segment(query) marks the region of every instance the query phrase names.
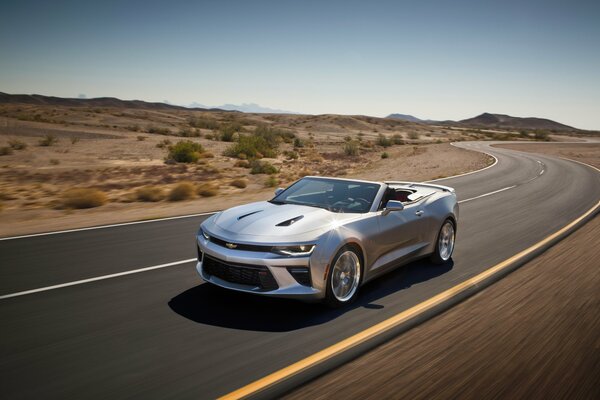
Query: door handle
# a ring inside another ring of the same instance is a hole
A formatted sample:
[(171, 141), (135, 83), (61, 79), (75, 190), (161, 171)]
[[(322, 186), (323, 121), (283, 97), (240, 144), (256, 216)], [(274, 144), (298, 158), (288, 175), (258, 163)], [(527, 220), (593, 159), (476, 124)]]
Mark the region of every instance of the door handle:
[(418, 210), (420, 211), (416, 211), (415, 214), (415, 215), (420, 217), (421, 216), (422, 216), (424, 212), (423, 210)]

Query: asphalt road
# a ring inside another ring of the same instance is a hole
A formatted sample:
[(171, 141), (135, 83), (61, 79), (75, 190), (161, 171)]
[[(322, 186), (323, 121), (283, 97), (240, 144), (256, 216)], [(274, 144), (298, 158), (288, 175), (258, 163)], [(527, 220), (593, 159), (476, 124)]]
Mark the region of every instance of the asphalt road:
[[(581, 164), (549, 157), (489, 147), (487, 143), (461, 143), (465, 148), (483, 149), (499, 158), (496, 165), (480, 172), (438, 182), (456, 188), (461, 205), (457, 242), (452, 265), (439, 267), (420, 262), (411, 264), (364, 287), (357, 302), (350, 309), (332, 310), (317, 305), (232, 293), (202, 283), (195, 271), (193, 261), (170, 267), (0, 300), (0, 387), (4, 398), (212, 398), (229, 392), (303, 358), (431, 297), (534, 244), (581, 215), (600, 199), (600, 174)], [(77, 232), (0, 241), (0, 296), (12, 293), (177, 261), (195, 258), (194, 236), (204, 216)]]

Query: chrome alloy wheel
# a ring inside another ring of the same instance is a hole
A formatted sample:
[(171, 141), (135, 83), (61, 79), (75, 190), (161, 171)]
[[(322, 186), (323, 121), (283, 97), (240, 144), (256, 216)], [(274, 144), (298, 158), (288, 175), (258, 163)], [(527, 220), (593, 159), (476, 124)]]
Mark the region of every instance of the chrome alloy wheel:
[(438, 243), (439, 255), (442, 261), (448, 261), (452, 255), (454, 247), (455, 239), (455, 231), (454, 226), (452, 222), (448, 220), (444, 224), (440, 232)]
[(360, 280), (360, 270), (361, 272), (359, 257), (352, 251), (349, 250), (342, 253), (338, 258), (332, 270), (331, 285), (332, 292), (336, 299), (341, 302), (345, 302), (352, 298), (358, 287)]

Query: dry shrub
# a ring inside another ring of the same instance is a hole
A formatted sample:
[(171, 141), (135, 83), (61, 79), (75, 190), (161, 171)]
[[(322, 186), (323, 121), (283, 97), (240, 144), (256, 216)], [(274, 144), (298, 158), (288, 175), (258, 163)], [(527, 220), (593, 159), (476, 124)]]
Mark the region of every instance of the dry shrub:
[(138, 188), (135, 193), (138, 201), (149, 202), (157, 202), (163, 200), (165, 196), (163, 189), (159, 187), (155, 186), (143, 186), (145, 187)]
[(265, 182), (265, 187), (274, 187), (278, 185), (279, 184), (279, 180), (273, 175), (270, 175)]
[(246, 188), (247, 186), (247, 181), (244, 179), (234, 179), (234, 180), (230, 182), (230, 185), (234, 187), (241, 188)]
[(39, 146), (46, 147), (52, 146), (58, 142), (58, 137), (57, 139), (54, 135), (48, 134), (49, 135), (45, 135), (39, 142)]
[(237, 167), (246, 168), (250, 168), (250, 162), (246, 160), (239, 160), (235, 162), (234, 166)]
[(15, 150), (22, 150), (26, 148), (27, 146), (27, 144), (21, 141), (17, 140), (12, 140), (8, 142), (10, 147)]
[(195, 193), (195, 188), (193, 184), (189, 182), (182, 182), (173, 187), (170, 192), (168, 198), (169, 201), (181, 201), (190, 199), (194, 197)]
[(65, 208), (82, 209), (97, 207), (107, 203), (107, 197), (105, 193), (99, 190), (91, 188), (73, 188), (75, 189), (70, 189), (65, 192), (62, 197), (62, 204)]
[(5, 147), (0, 147), (0, 156), (9, 155), (13, 154), (13, 148), (8, 146), (3, 146)]
[(218, 193), (218, 186), (212, 183), (204, 183), (199, 185), (198, 184), (197, 191), (196, 189), (197, 194), (203, 197), (209, 197), (216, 196)]

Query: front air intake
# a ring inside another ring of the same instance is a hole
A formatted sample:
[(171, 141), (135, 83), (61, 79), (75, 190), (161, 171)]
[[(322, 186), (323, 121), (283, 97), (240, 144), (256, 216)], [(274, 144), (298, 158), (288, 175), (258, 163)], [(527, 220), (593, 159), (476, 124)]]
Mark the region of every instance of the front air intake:
[(306, 267), (287, 267), (288, 272), (292, 275), (297, 282), (301, 285), (309, 287), (311, 286), (311, 278), (310, 269)]

